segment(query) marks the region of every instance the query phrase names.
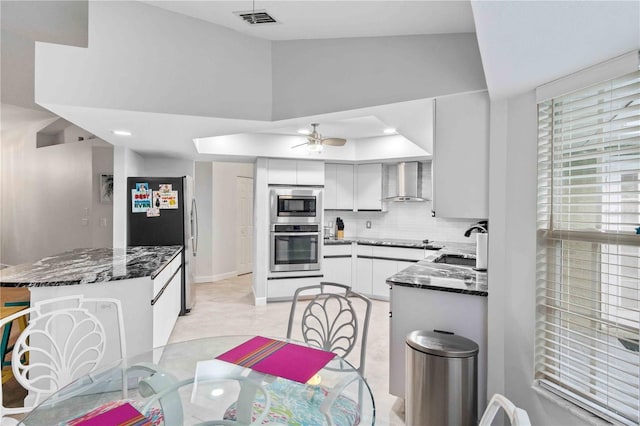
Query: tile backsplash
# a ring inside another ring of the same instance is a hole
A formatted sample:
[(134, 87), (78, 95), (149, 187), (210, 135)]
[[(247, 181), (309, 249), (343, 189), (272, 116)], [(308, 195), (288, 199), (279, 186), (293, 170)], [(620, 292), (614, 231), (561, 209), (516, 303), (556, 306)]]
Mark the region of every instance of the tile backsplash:
[[(469, 243), (475, 242), (475, 238), (464, 238), (464, 232), (478, 220), (471, 219), (448, 219), (431, 216), (431, 201), (426, 202), (389, 202), (387, 206), (387, 212), (377, 212), (325, 211), (324, 220), (326, 226), (330, 223), (334, 226), (336, 217), (340, 217), (345, 225), (345, 238), (351, 237), (374, 238), (385, 238), (419, 240), (428, 239), (432, 241), (443, 241)], [(371, 221), (371, 229), (366, 228), (366, 221)]]

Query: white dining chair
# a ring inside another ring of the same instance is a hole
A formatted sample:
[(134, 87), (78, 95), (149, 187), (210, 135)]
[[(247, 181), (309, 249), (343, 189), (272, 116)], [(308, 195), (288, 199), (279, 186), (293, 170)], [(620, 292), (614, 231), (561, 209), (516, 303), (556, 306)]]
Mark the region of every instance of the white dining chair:
[(530, 426), (531, 424), (527, 412), (524, 410), (515, 406), (511, 401), (501, 394), (494, 394), (486, 408), (480, 421), (478, 426), (490, 426), (495, 417), (500, 409), (501, 407), (505, 412), (510, 421), (511, 425), (516, 426)]
[[(20, 317), (28, 318), (27, 326), (16, 339), (11, 352), (11, 369), (16, 380), (28, 393), (23, 405), (18, 407), (5, 407), (0, 387), (0, 424), (3, 426), (18, 423), (15, 419), (7, 416), (27, 413), (40, 403), (47, 397), (76, 379), (97, 370), (110, 345), (118, 345), (118, 351), (114, 353), (117, 358), (126, 358), (126, 348), (123, 315), (120, 301), (109, 298), (86, 298), (80, 295), (45, 300), (35, 303), (30, 307), (0, 320), (0, 330)], [(117, 323), (118, 338), (108, 337), (113, 335), (113, 321)], [(107, 325), (95, 314), (99, 309), (101, 318), (109, 317)], [(126, 388), (124, 380), (122, 391), (126, 395)], [(110, 334), (104, 331), (109, 326)]]
[[(319, 284), (298, 288), (294, 294), (287, 327), (287, 339), (300, 339), (310, 346), (335, 353), (344, 359), (351, 355), (353, 367), (346, 365), (342, 368), (324, 367), (329, 369), (350, 371), (336, 387), (331, 388), (321, 385), (317, 387), (317, 394), (312, 398), (302, 397), (310, 391), (308, 386), (277, 378), (266, 387), (270, 395), (272, 411), (278, 415), (268, 415), (263, 424), (309, 424), (354, 425), (359, 423), (363, 381), (359, 377), (364, 377), (367, 339), (372, 303), (368, 298), (353, 291), (347, 285), (329, 282), (322, 282)], [(352, 400), (341, 393), (349, 386), (358, 387), (353, 393), (358, 396)], [(254, 412), (262, 412), (263, 401), (257, 398), (254, 407)], [(227, 413), (226, 418), (235, 419), (233, 406)], [(359, 375), (353, 372), (354, 367)]]

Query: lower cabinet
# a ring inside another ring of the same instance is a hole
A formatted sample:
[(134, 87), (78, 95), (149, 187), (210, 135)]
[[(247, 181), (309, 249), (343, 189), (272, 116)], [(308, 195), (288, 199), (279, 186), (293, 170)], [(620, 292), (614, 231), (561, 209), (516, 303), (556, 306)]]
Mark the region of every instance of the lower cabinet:
[(332, 282), (352, 286), (352, 258), (350, 254), (348, 257), (326, 257), (323, 259), (324, 263), (323, 267), (324, 273), (323, 281)]
[(292, 299), (296, 290), (301, 287), (318, 284), (325, 279), (320, 274), (312, 276), (304, 276), (284, 277), (280, 276), (274, 277), (269, 277), (267, 280), (267, 301), (287, 301)]
[(356, 282), (353, 286), (354, 290), (370, 296), (377, 299), (389, 300), (390, 295), (389, 286), (386, 282), (386, 279), (414, 263), (410, 260), (419, 260), (424, 258), (424, 249), (419, 249), (382, 246), (375, 246), (358, 244), (356, 250)]
[(181, 272), (179, 269), (165, 288), (164, 291), (152, 307), (153, 317), (153, 347), (163, 346), (167, 344), (175, 323), (180, 312), (181, 292)]
[(478, 412), (482, 413), (486, 406), (487, 394), (487, 297), (481, 296), (396, 285), (392, 286), (390, 303), (389, 380), (389, 392), (393, 395), (404, 398), (405, 394), (405, 363), (406, 337), (409, 332), (416, 330), (425, 330), (429, 331), (438, 330), (447, 331), (471, 339), (479, 345), (478, 364)]
[(388, 300), (390, 296), (389, 286), (386, 282), (386, 279), (398, 272), (398, 264), (402, 263), (395, 260), (373, 259), (372, 266), (372, 296), (379, 297)]
[(322, 269), (324, 277), (323, 277), (322, 281), (332, 282), (352, 286), (352, 244), (340, 244), (338, 245), (325, 245), (323, 248), (323, 264)]

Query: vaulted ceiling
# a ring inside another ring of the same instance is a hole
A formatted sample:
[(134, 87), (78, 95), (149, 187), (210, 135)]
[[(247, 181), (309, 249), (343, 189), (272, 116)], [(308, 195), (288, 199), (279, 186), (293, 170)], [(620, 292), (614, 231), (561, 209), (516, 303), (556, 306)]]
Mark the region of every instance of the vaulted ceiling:
[[(532, 89), (541, 84), (640, 47), (640, 2), (632, 1), (471, 1), (255, 1), (143, 1), (163, 11), (162, 30), (169, 33), (176, 28), (165, 24), (180, 14), (249, 39), (264, 40), (251, 45), (268, 50), (274, 62), (267, 75), (255, 76), (272, 83), (261, 96), (272, 107), (285, 104), (290, 110), (270, 112), (258, 120), (235, 119), (231, 116), (191, 113), (186, 92), (183, 104), (174, 111), (145, 110), (144, 98), (137, 109), (61, 101), (44, 103), (47, 108), (115, 144), (126, 144), (136, 150), (198, 158), (192, 139), (248, 132), (270, 136), (274, 133), (289, 134), (311, 122), (326, 122), (325, 130), (348, 136), (354, 119), (373, 116), (385, 126), (395, 126), (409, 116), (415, 126), (405, 123), (400, 133), (429, 153), (429, 140), (423, 136), (431, 128), (420, 118), (428, 114), (427, 99), (411, 98), (405, 94), (383, 106), (373, 97), (352, 105), (322, 100), (328, 82), (315, 86), (309, 82), (299, 89), (286, 70), (302, 66), (307, 70), (317, 69), (314, 78), (329, 75), (340, 76), (341, 61), (327, 61), (326, 56), (318, 55), (325, 46), (335, 46), (323, 40), (341, 39), (340, 46), (365, 37), (376, 37), (375, 43), (383, 46), (406, 37), (448, 35), (476, 33), (486, 86), (492, 99), (503, 99)], [(92, 47), (87, 11), (100, 2), (56, 2), (2, 1), (2, 102), (33, 107), (34, 40)], [(254, 26), (245, 23), (232, 12), (254, 9), (270, 12), (280, 23)], [(390, 70), (390, 64), (402, 69), (403, 56), (373, 58), (378, 65), (364, 71), (370, 77)], [(126, 142), (107, 132), (119, 123), (138, 126), (138, 137)], [(283, 94), (283, 87), (290, 87), (291, 96), (301, 96), (309, 106), (317, 99), (316, 109), (293, 104)], [(91, 87), (97, 98), (110, 89), (97, 83)], [(113, 20), (110, 31), (117, 36), (119, 23)], [(296, 57), (281, 59), (290, 51), (297, 52)], [(243, 110), (244, 106), (227, 104), (229, 108)], [(113, 68), (119, 73), (127, 73), (126, 67)], [(136, 36), (143, 40), (148, 36), (142, 32)], [(372, 136), (373, 128), (364, 133)], [(145, 20), (143, 13), (136, 19)]]

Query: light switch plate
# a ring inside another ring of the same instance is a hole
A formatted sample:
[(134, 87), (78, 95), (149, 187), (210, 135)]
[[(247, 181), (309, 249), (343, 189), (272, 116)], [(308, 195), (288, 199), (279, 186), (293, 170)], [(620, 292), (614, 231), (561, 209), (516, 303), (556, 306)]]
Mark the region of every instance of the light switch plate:
[(366, 221), (366, 228), (369, 229), (371, 228), (371, 221)]

